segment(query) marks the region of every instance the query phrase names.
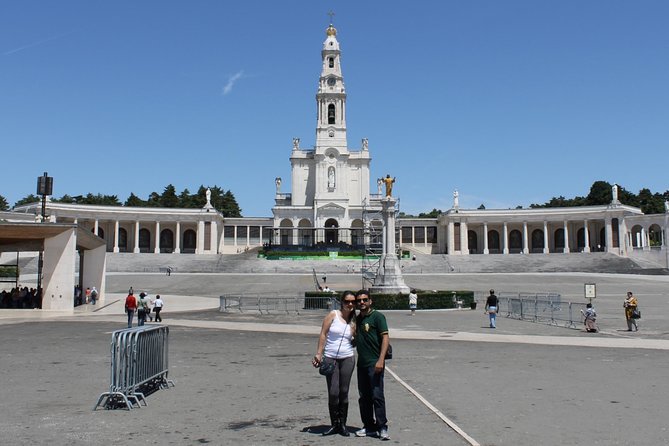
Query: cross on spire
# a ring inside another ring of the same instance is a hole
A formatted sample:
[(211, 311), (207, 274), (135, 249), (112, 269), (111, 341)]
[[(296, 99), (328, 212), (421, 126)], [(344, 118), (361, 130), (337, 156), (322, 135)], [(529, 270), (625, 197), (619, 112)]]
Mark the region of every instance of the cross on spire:
[(330, 24), (334, 23), (333, 22), (333, 16), (336, 14), (331, 10), (326, 14), (330, 16)]

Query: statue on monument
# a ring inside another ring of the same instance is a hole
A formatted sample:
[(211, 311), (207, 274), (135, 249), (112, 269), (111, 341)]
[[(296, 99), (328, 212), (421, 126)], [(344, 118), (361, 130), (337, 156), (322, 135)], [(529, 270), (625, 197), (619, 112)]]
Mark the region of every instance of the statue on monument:
[(293, 141), (293, 150), (299, 150), (300, 140), (300, 138), (293, 138), (292, 143)]
[(617, 203), (619, 202), (618, 193), (618, 185), (614, 183), (612, 187), (612, 201), (613, 203)]
[(364, 151), (368, 150), (368, 138), (362, 138), (362, 150)]
[(382, 194), (383, 179), (382, 178), (378, 178), (377, 181), (377, 194), (380, 195)]
[(275, 178), (276, 194), (278, 194), (280, 193), (280, 189), (282, 180), (281, 177), (277, 177)]
[(205, 193), (206, 197), (206, 207), (212, 207), (211, 202), (211, 192), (210, 188), (207, 188)]
[(382, 179), (382, 181), (385, 185), (385, 192), (386, 190), (385, 196), (387, 197), (391, 197), (392, 193), (393, 184), (395, 181), (395, 177), (391, 178), (389, 174), (388, 173), (386, 177)]
[(335, 168), (331, 165), (328, 169), (328, 188), (330, 189), (334, 189), (335, 187)]
[(665, 209), (665, 213), (669, 213), (669, 201), (665, 201), (664, 204)]
[(453, 207), (456, 209), (460, 208), (459, 207), (459, 193), (457, 189), (453, 192), (454, 203)]

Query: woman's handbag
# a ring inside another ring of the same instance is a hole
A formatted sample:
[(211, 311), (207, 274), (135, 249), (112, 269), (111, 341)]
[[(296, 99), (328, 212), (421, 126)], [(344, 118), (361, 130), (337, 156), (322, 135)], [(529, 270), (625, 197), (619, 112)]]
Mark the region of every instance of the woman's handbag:
[(325, 376), (331, 376), (333, 373), (335, 369), (336, 361), (335, 359), (329, 360), (328, 359), (330, 358), (323, 358), (319, 366), (319, 374)]
[(639, 309), (635, 308), (632, 311), (631, 319), (639, 319), (641, 318), (641, 314)]

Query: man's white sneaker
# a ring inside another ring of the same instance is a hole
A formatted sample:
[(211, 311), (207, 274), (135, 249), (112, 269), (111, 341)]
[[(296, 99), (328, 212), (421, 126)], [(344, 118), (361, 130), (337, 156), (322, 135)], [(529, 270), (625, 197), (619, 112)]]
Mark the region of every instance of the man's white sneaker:
[(361, 429), (356, 431), (355, 434), (358, 437), (378, 437), (378, 432), (374, 431), (368, 431), (364, 428)]
[(379, 432), (379, 438), (383, 441), (385, 441), (390, 440), (390, 439), (387, 428), (382, 428)]

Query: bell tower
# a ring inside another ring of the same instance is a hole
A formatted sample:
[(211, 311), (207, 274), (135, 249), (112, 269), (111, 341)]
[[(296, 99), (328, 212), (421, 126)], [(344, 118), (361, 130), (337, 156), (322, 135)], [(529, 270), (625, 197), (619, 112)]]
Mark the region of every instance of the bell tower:
[(339, 43), (337, 39), (337, 31), (331, 23), (326, 32), (326, 39), (323, 44), (322, 54), (322, 69), (319, 81), (318, 91), (316, 96), (317, 108), (316, 154), (322, 154), (329, 147), (336, 148), (340, 153), (347, 152), (346, 121), (346, 95), (341, 68), (341, 53)]

